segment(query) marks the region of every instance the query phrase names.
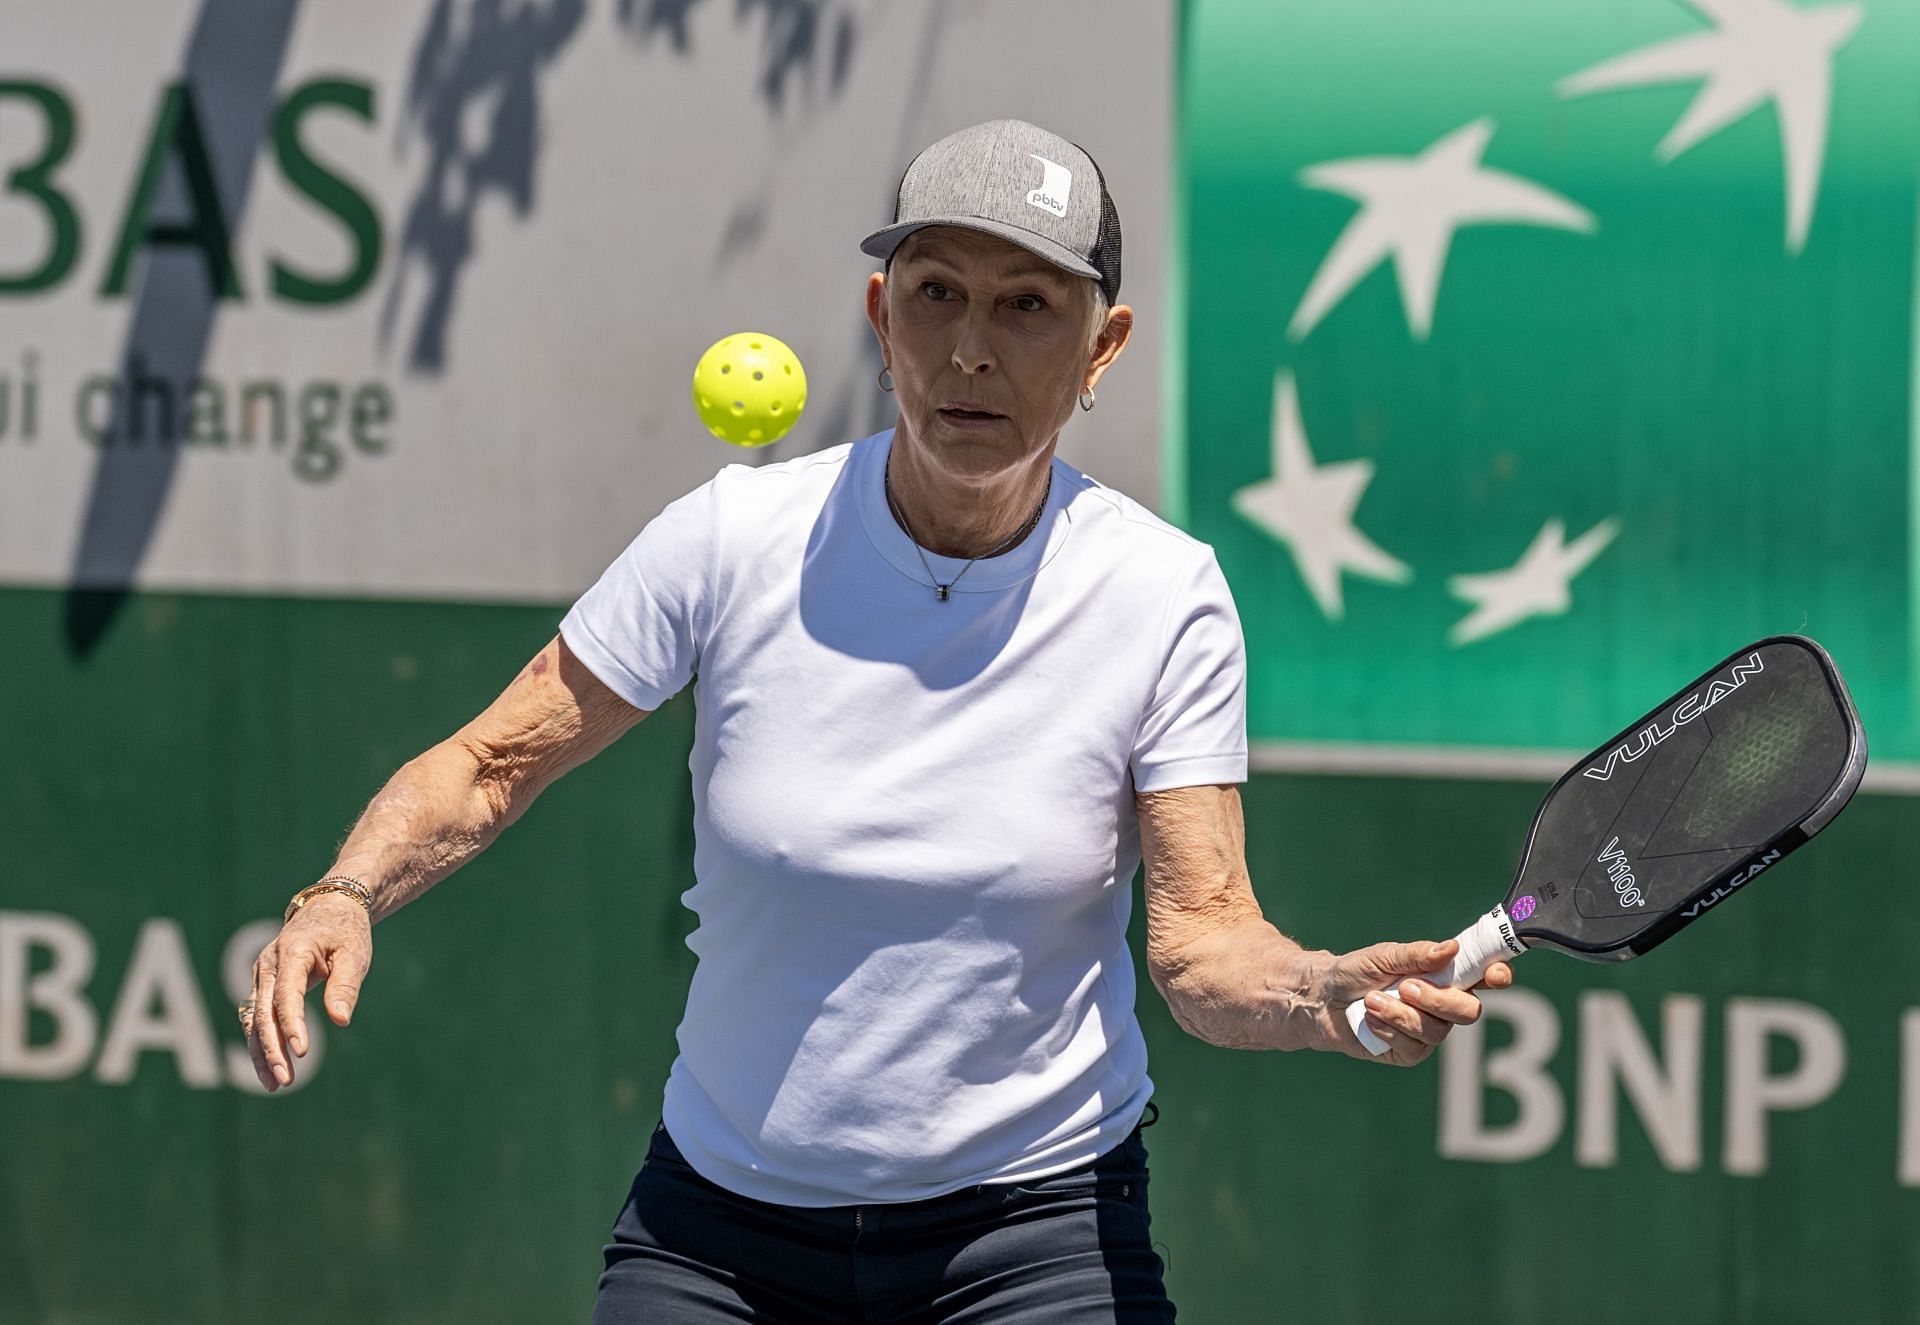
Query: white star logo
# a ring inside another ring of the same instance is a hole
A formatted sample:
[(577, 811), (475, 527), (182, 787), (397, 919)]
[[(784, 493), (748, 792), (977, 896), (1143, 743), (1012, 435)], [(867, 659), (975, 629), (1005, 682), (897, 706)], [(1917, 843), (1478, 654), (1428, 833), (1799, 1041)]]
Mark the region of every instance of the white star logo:
[(1805, 244), (1817, 198), (1827, 137), (1833, 56), (1851, 39), (1865, 15), (1861, 5), (1845, 4), (1801, 11), (1777, 0), (1689, 0), (1690, 5), (1717, 24), (1716, 29), (1670, 40), (1609, 60), (1561, 81), (1557, 89), (1563, 97), (1704, 78), (1705, 86), (1655, 150), (1664, 163), (1737, 121), (1770, 99), (1776, 105), (1785, 160), (1788, 252), (1799, 253)]
[(1392, 255), (1409, 325), (1416, 339), (1427, 339), (1445, 263), (1455, 230), (1467, 225), (1524, 224), (1591, 232), (1597, 225), (1591, 214), (1563, 197), (1521, 177), (1481, 166), (1481, 158), (1494, 132), (1493, 120), (1482, 118), (1446, 136), (1415, 157), (1354, 158), (1307, 167), (1299, 178), (1304, 185), (1354, 197), (1363, 207), (1342, 232), (1319, 267), (1288, 328), (1294, 339), (1302, 339), (1372, 270)]
[(1374, 473), (1373, 462), (1364, 458), (1316, 466), (1308, 445), (1292, 375), (1284, 371), (1276, 374), (1272, 442), (1273, 478), (1238, 489), (1231, 498), (1235, 511), (1288, 546), (1313, 597), (1329, 619), (1341, 618), (1344, 610), (1340, 578), (1342, 571), (1381, 581), (1404, 583), (1412, 577), (1410, 568), (1375, 545), (1353, 523), (1353, 514)]
[(1503, 571), (1452, 576), (1447, 585), (1453, 595), (1474, 604), (1474, 609), (1449, 631), (1449, 640), (1458, 647), (1508, 629), (1529, 617), (1565, 614), (1571, 607), (1570, 583), (1604, 550), (1618, 532), (1618, 521), (1610, 518), (1594, 526), (1570, 545), (1565, 542), (1565, 527), (1560, 519), (1548, 519), (1516, 565)]

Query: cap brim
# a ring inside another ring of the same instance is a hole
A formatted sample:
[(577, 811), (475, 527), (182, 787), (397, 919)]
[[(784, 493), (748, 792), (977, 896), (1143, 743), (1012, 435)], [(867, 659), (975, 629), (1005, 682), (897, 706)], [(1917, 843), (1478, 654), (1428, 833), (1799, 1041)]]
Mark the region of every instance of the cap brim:
[(972, 230), (992, 235), (1014, 244), (1073, 274), (1100, 280), (1102, 274), (1086, 260), (1061, 244), (1028, 230), (992, 219), (969, 216), (931, 218), (899, 223), (871, 233), (859, 245), (863, 252), (882, 261), (890, 260), (897, 247), (912, 233), (929, 227), (948, 226)]

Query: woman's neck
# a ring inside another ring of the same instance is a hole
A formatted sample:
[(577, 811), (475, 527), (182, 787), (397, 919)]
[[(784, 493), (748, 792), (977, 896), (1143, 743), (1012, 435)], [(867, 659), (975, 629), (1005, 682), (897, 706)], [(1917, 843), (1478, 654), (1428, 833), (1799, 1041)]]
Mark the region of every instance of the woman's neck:
[(898, 432), (888, 458), (887, 482), (898, 521), (904, 516), (903, 529), (929, 552), (954, 559), (972, 559), (1010, 550), (1030, 523), (1048, 491), (1053, 446), (1022, 465), (982, 484), (956, 481), (925, 462), (910, 443), (901, 443)]

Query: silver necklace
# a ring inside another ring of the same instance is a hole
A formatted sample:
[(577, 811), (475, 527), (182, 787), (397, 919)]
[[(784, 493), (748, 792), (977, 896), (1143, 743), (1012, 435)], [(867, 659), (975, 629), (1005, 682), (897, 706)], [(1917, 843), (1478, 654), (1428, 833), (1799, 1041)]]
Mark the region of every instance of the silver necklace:
[(1000, 555), (1014, 547), (1028, 536), (1036, 526), (1046, 506), (1051, 486), (1051, 466), (1048, 472), (1047, 483), (1041, 500), (1027, 520), (1012, 536), (993, 548), (971, 559), (945, 585), (939, 582), (891, 489), (889, 464), (883, 467), (883, 487), (889, 508), (908, 535), (936, 592), (937, 601), (947, 601), (951, 589), (976, 561)]

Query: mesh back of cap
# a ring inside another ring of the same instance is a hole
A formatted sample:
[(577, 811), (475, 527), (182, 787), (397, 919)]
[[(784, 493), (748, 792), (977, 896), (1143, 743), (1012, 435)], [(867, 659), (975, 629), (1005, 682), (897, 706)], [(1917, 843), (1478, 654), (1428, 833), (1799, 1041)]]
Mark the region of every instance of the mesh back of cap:
[(1117, 303), (1121, 279), (1121, 229), (1116, 209), (1100, 168), (1089, 152), (1088, 159), (1092, 163), (1100, 186), (1102, 211), (1098, 235), (1092, 252), (1087, 255), (1089, 262), (1100, 274), (1100, 282), (1110, 304)]

